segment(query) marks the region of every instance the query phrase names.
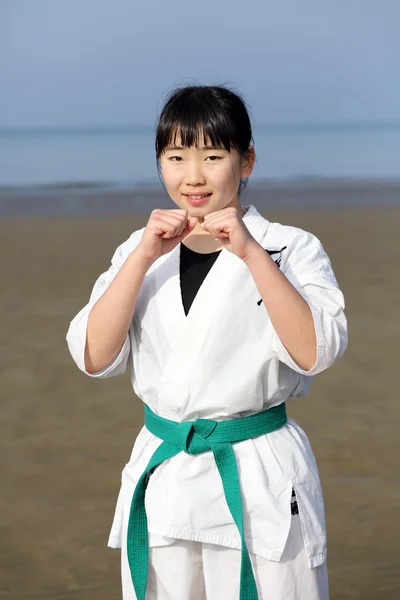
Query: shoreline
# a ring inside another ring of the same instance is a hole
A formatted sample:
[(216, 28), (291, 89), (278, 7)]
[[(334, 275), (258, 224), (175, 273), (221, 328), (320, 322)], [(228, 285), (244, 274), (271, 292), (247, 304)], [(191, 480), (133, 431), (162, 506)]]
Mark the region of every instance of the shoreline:
[[(147, 213), (155, 208), (172, 208), (171, 200), (160, 184), (137, 187), (109, 184), (101, 184), (93, 182), (20, 187), (0, 188), (0, 218), (87, 215)], [(242, 204), (253, 204), (260, 209), (287, 209), (383, 206), (400, 206), (400, 179), (349, 179), (326, 179), (300, 178), (289, 180), (274, 180), (249, 184), (242, 196)]]

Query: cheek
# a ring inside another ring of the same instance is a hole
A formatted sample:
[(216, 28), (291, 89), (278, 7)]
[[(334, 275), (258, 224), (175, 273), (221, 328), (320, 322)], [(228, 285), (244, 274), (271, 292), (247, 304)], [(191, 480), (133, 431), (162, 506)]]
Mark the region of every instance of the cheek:
[(168, 168), (168, 164), (167, 166), (162, 166), (161, 170), (161, 174), (166, 187), (171, 191), (175, 189), (178, 187), (180, 179), (179, 180), (179, 175), (176, 170)]
[(215, 173), (215, 176), (213, 177), (215, 185), (226, 191), (236, 190), (238, 185), (240, 181), (240, 172), (231, 163), (227, 163), (224, 168), (219, 171), (219, 173)]

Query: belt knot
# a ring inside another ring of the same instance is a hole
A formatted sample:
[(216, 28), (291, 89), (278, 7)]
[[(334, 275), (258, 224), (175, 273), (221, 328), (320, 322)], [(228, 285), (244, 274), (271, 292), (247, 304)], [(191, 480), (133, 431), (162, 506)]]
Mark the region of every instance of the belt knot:
[(176, 427), (176, 444), (186, 453), (193, 455), (202, 453), (211, 449), (211, 446), (207, 439), (213, 432), (217, 425), (217, 421), (206, 419), (197, 419), (193, 422), (185, 422), (179, 423)]

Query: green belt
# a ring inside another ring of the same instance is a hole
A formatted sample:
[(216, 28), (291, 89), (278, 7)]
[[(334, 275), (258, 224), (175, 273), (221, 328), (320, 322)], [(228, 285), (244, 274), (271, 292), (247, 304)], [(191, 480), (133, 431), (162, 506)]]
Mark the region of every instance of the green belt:
[(284, 426), (287, 420), (285, 404), (283, 403), (266, 411), (246, 417), (222, 421), (199, 419), (195, 421), (178, 423), (158, 416), (145, 405), (145, 425), (148, 430), (163, 441), (153, 454), (135, 489), (132, 500), (127, 535), (127, 552), (133, 584), (138, 600), (145, 600), (148, 570), (148, 542), (147, 519), (145, 509), (145, 492), (151, 472), (160, 464), (183, 451), (191, 455), (212, 451), (220, 474), (227, 504), (241, 537), (240, 600), (257, 600), (258, 596), (249, 553), (245, 542), (240, 485), (236, 461), (232, 445), (276, 430)]

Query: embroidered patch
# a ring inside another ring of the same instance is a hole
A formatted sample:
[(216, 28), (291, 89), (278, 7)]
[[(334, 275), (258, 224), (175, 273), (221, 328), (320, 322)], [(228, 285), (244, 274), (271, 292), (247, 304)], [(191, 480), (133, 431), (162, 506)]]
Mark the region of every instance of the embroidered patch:
[[(280, 250), (271, 250), (265, 249), (265, 250), (273, 259), (276, 265), (277, 265), (279, 269), (281, 264), (282, 258), (282, 253), (286, 248), (287, 250), (287, 246), (283, 246)], [(259, 307), (262, 303), (262, 299), (261, 298), (257, 303)], [(279, 255), (276, 258), (275, 255)]]
[(271, 250), (265, 249), (272, 258), (274, 255), (278, 255), (278, 257), (273, 259), (276, 265), (280, 268), (282, 258), (282, 254), (283, 250), (287, 249), (287, 246), (285, 246), (280, 249), (281, 250)]

